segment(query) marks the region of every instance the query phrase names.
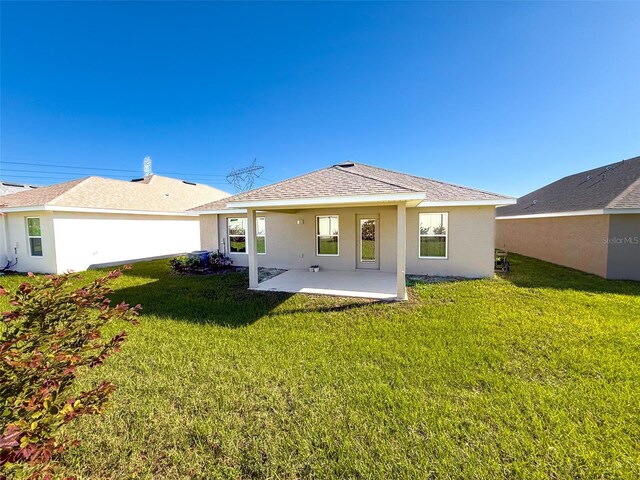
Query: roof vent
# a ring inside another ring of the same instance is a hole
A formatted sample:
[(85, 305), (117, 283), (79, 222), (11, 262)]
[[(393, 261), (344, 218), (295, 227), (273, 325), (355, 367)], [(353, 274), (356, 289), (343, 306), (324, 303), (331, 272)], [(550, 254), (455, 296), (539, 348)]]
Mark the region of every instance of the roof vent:
[(183, 180), (182, 182), (185, 184), (190, 185), (194, 185), (194, 186), (197, 184), (192, 182), (186, 181)]
[(335, 165), (334, 166), (343, 168), (347, 168), (355, 166), (355, 163), (351, 161), (345, 161)]
[(132, 179), (131, 182), (140, 182), (146, 179), (142, 178), (135, 178), (137, 179)]

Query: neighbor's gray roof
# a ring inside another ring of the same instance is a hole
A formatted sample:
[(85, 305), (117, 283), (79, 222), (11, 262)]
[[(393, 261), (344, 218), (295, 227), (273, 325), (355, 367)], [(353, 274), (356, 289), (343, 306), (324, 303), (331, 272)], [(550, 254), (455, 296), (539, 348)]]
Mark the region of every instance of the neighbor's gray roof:
[(10, 182), (0, 182), (0, 196), (8, 195), (11, 194), (27, 190), (30, 190), (38, 188), (38, 186), (25, 184), (21, 184)]
[(415, 193), (424, 194), (424, 201), (457, 201), (502, 200), (511, 198), (502, 195), (402, 173), (358, 163), (346, 162), (229, 197), (221, 201), (199, 206), (192, 210), (217, 210), (229, 202), (296, 199), (401, 193)]
[(502, 217), (506, 216), (527, 215), (590, 210), (598, 210), (608, 208), (640, 208), (640, 156), (565, 177), (518, 199), (517, 204), (497, 208), (497, 216)]
[(0, 197), (0, 208), (12, 208), (40, 206), (56, 206), (124, 210), (167, 212), (181, 212), (199, 205), (229, 196), (228, 193), (209, 186), (156, 175), (132, 181), (118, 180), (93, 176), (12, 194)]

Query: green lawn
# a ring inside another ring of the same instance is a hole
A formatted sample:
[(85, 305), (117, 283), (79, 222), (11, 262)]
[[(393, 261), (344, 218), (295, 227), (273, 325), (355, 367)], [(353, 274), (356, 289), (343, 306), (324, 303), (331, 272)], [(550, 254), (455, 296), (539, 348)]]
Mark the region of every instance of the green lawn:
[[(231, 252), (239, 252), (246, 253), (246, 244), (243, 240), (243, 242), (230, 241)], [(256, 246), (258, 253), (266, 253), (266, 246), (265, 237), (257, 237), (257, 241)]]
[(318, 237), (318, 253), (322, 255), (338, 255), (338, 241), (337, 237)]
[(361, 245), (362, 250), (360, 253), (362, 261), (376, 261), (375, 243), (376, 244), (375, 240), (362, 240)]
[[(192, 278), (170, 276), (164, 260), (139, 264), (118, 281), (117, 297), (143, 304), (146, 310), (139, 327), (126, 327), (130, 335), (121, 352), (83, 377), (84, 386), (99, 379), (109, 379), (119, 386), (105, 415), (83, 419), (72, 431), (83, 442), (67, 454), (66, 463), (82, 478), (336, 478), (597, 478), (640, 478), (640, 283), (608, 281), (527, 258), (513, 256), (511, 273), (503, 278), (412, 286), (410, 302), (389, 304), (326, 297), (248, 292), (243, 274)], [(3, 285), (15, 287), (22, 278), (0, 278)]]

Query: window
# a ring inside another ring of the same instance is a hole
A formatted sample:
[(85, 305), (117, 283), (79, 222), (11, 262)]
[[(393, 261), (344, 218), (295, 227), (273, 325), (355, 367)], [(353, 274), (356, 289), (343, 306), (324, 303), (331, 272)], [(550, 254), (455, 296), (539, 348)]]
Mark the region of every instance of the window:
[(29, 217), (26, 219), (27, 223), (27, 230), (29, 246), (30, 255), (33, 257), (43, 257), (42, 240), (40, 221), (40, 218), (33, 217)]
[[(247, 224), (247, 218), (228, 218), (227, 222), (228, 226), (229, 253), (247, 253), (246, 246)], [(257, 253), (259, 254), (266, 254), (266, 224), (265, 217), (256, 217)]]
[(419, 258), (439, 258), (446, 259), (448, 254), (447, 250), (448, 236), (448, 213), (419, 213)]
[(257, 247), (257, 254), (266, 254), (266, 222), (265, 217), (256, 217), (256, 225)]
[(318, 216), (316, 219), (316, 253), (319, 257), (323, 255), (330, 256), (339, 256), (339, 216)]

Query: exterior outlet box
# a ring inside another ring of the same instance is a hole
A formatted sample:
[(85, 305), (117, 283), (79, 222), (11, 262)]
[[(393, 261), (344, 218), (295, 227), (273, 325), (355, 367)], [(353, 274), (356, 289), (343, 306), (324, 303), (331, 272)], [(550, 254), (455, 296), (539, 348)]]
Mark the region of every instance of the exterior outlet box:
[(302, 219), (298, 219), (297, 222), (298, 225), (300, 225), (304, 224), (304, 220)]

